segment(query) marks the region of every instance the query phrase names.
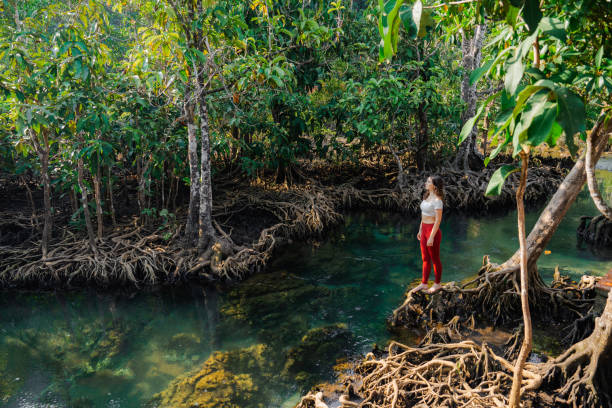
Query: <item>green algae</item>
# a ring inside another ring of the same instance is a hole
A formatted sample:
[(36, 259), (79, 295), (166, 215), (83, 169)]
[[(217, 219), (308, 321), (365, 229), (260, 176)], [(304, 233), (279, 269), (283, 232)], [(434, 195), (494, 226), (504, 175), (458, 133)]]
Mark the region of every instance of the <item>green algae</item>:
[(274, 363), (273, 354), (267, 346), (260, 344), (251, 347), (223, 352), (219, 351), (212, 354), (199, 369), (194, 372), (175, 379), (166, 389), (155, 396), (149, 405), (162, 408), (188, 408), (192, 407), (207, 408), (221, 407), (226, 408), (265, 408), (264, 404), (258, 402), (266, 399), (270, 384), (277, 380), (278, 372), (278, 366)]

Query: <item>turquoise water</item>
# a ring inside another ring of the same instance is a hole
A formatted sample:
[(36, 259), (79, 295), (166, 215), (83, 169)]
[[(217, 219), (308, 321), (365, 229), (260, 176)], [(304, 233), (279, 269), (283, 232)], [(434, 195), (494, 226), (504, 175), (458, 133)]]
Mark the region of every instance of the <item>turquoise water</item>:
[[(419, 221), (413, 217), (382, 213), (347, 215), (345, 225), (332, 231), (324, 241), (294, 244), (280, 251), (267, 271), (232, 287), (203, 287), (163, 288), (135, 293), (99, 293), (89, 290), (65, 293), (1, 292), (0, 300), (0, 405), (7, 407), (117, 407), (164, 406), (163, 399), (150, 402), (154, 395), (166, 389), (173, 379), (211, 367), (193, 395), (206, 395), (219, 400), (199, 406), (238, 407), (293, 407), (303, 389), (333, 376), (332, 367), (346, 355), (359, 355), (369, 351), (374, 343), (384, 344), (389, 339), (384, 320), (401, 301), (406, 285), (420, 277), (420, 254), (416, 236)], [(484, 253), (497, 262), (505, 260), (517, 248), (515, 212), (506, 214), (476, 217), (450, 214), (443, 219), (442, 261), (444, 266), (443, 281), (460, 280), (478, 271)], [(577, 247), (575, 231), (581, 215), (595, 215), (595, 210), (584, 191), (566, 217), (539, 263), (540, 271), (549, 279), (555, 266), (577, 279), (584, 272), (601, 275), (612, 268), (612, 256)], [(527, 217), (528, 228), (535, 223), (538, 213), (530, 210)]]

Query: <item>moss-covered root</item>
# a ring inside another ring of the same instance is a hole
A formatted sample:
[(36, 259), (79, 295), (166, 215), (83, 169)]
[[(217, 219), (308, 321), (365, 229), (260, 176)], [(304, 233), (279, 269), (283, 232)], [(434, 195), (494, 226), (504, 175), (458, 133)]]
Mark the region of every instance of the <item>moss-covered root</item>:
[[(573, 407), (612, 407), (612, 292), (610, 290), (604, 312), (595, 320), (595, 328), (590, 336), (572, 346), (564, 353), (549, 363), (536, 366), (530, 369), (540, 372), (545, 387), (554, 389), (555, 404)], [(534, 383), (528, 389), (536, 389), (540, 383)]]

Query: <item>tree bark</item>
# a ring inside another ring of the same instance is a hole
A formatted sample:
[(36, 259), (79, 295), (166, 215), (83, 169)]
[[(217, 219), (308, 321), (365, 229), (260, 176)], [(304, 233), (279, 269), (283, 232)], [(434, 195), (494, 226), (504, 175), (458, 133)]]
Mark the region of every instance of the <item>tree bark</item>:
[(96, 205), (97, 232), (97, 238), (102, 240), (103, 232), (103, 216), (102, 212), (101, 191), (101, 185), (100, 187), (101, 179), (101, 174), (100, 170), (99, 157), (98, 159), (96, 173), (91, 175), (93, 179), (94, 185), (94, 193)]
[[(558, 226), (582, 189), (586, 180), (585, 163), (585, 154), (582, 154), (566, 177), (541, 214), (527, 238), (527, 253), (529, 270), (535, 270), (535, 265), (541, 254), (552, 237)], [(608, 143), (609, 134), (612, 130), (612, 121), (608, 121), (604, 126), (599, 126), (601, 118), (591, 131), (593, 143), (593, 163), (597, 163)], [(504, 268), (510, 268), (520, 263), (520, 250), (500, 266)]]
[[(547, 383), (547, 387), (552, 388), (555, 399), (565, 406), (596, 407), (612, 407), (612, 396), (610, 392), (612, 381), (612, 292), (610, 290), (604, 310), (600, 317), (595, 319), (594, 329), (591, 335), (575, 344), (555, 359), (542, 365), (542, 379)], [(541, 381), (533, 383), (530, 389), (540, 388)], [(560, 383), (562, 388), (555, 389)]]
[[(461, 87), (461, 96), (466, 104), (466, 109), (462, 116), (462, 122), (464, 123), (475, 115), (477, 102), (476, 88), (476, 84), (470, 85), (470, 76), (474, 69), (480, 67), (481, 51), (486, 31), (486, 25), (477, 25), (474, 32), (474, 36), (470, 39), (463, 30), (462, 33), (462, 50), (463, 56), (462, 60), (463, 76)], [(455, 165), (464, 169), (471, 169), (478, 170), (482, 168), (484, 161), (483, 157), (477, 149), (477, 127), (475, 126), (465, 141), (461, 144), (456, 157)]]
[(36, 208), (31, 189), (30, 188), (28, 184), (28, 180), (25, 177), (21, 176), (21, 181), (24, 185), (26, 189), (26, 194), (32, 210), (32, 214), (31, 218), (32, 226), (39, 230), (40, 229), (36, 213)]
[[(597, 128), (587, 134), (585, 160), (585, 167), (587, 182), (590, 194), (591, 197), (596, 207), (607, 220), (612, 220), (612, 208), (609, 207), (603, 199), (600, 193), (598, 184), (594, 174), (594, 168), (595, 166), (593, 158), (593, 134), (600, 130)], [(606, 116), (603, 112), (597, 124), (598, 127), (602, 127), (606, 125)], [(607, 119), (608, 125), (612, 120), (612, 116)], [(609, 138), (610, 134), (604, 136), (604, 138)]]
[(79, 188), (81, 191), (81, 203), (83, 210), (90, 247), (90, 248), (94, 254), (97, 254), (97, 249), (95, 241), (95, 237), (89, 211), (88, 205), (88, 201), (87, 192), (84, 182), (83, 160), (80, 156), (77, 161), (77, 180)]
[(197, 228), (197, 211), (199, 199), (199, 177), (197, 143), (196, 128), (194, 110), (194, 103), (190, 101), (191, 95), (187, 94), (184, 106), (185, 114), (187, 118), (188, 148), (188, 156), (190, 172), (190, 193), (189, 206), (185, 234), (188, 242), (192, 243), (195, 239)]
[(111, 218), (113, 226), (114, 228), (116, 225), (116, 218), (114, 206), (113, 194), (112, 173), (111, 166), (108, 166), (108, 178), (107, 182), (108, 186), (108, 196)]
[(148, 208), (146, 191), (147, 183), (148, 172), (152, 161), (152, 156), (150, 153), (146, 162), (139, 175), (138, 194), (138, 199), (140, 211), (140, 215), (144, 220), (144, 224), (147, 224), (149, 221), (149, 217), (144, 214), (145, 207)]
[(397, 180), (396, 189), (402, 193), (403, 193), (406, 185), (406, 176), (404, 172), (403, 165), (400, 157), (397, 151), (394, 149), (392, 140), (390, 140), (388, 144), (389, 149), (391, 152), (395, 160), (398, 167), (398, 175)]
[(43, 182), (44, 198), (44, 224), (42, 236), (41, 250), (43, 259), (47, 259), (48, 248), (48, 244), (51, 232), (52, 224), (51, 201), (50, 197), (51, 193), (50, 177), (48, 172), (49, 158), (49, 148), (48, 129), (40, 129), (43, 137), (43, 144), (41, 145), (38, 140), (38, 136), (32, 132), (32, 139), (39, 157), (41, 164), (41, 173)]
[(417, 113), (417, 116), (419, 124), (417, 142), (417, 150), (416, 154), (417, 168), (421, 171), (426, 169), (427, 163), (428, 130), (427, 115), (426, 109), (425, 102), (422, 102), (419, 106)]
[(205, 250), (214, 232), (212, 224), (212, 194), (210, 144), (209, 135), (209, 120), (205, 95), (200, 91), (199, 111), (200, 119), (201, 153), (200, 174), (200, 194), (199, 217), (198, 246), (199, 250)]
[(518, 232), (520, 247), (520, 268), (521, 290), (521, 301), (524, 323), (524, 335), (523, 342), (515, 367), (509, 404), (510, 408), (518, 408), (520, 403), (520, 394), (522, 382), (522, 372), (526, 361), (531, 351), (532, 345), (532, 325), (529, 306), (528, 287), (529, 279), (528, 275), (525, 230), (524, 194), (526, 186), (529, 156), (525, 151), (521, 151), (521, 173), (520, 184), (517, 190), (516, 195), (518, 219)]

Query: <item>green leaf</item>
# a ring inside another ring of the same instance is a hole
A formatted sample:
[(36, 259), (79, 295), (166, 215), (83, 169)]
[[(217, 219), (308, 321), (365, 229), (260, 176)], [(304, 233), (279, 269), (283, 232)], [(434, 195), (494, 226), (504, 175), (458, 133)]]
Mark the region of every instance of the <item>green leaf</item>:
[(542, 18), (542, 13), (539, 6), (540, 0), (526, 0), (523, 10), (523, 17), (529, 28), (529, 33), (534, 33), (539, 23)]
[(601, 65), (602, 58), (604, 49), (603, 44), (598, 51), (595, 58), (596, 68), (599, 69)]
[(412, 7), (407, 5), (402, 5), (399, 12), (399, 15), (405, 30), (406, 30), (406, 37), (413, 39), (417, 37), (418, 31), (418, 27), (415, 23), (413, 19), (413, 14)]
[(391, 59), (396, 50), (393, 46), (397, 46), (399, 25), (399, 12), (404, 0), (389, 0), (383, 4), (383, 0), (379, 0), (380, 13), (379, 20), (379, 31), (382, 40), (381, 43), (382, 50), (379, 51), (379, 57), (381, 61), (385, 59)]
[(514, 53), (514, 54), (506, 63), (506, 73), (504, 79), (504, 83), (506, 91), (511, 95), (514, 95), (519, 84), (523, 76), (524, 70), (524, 66), (522, 61), (522, 57), (520, 52), (520, 48), (517, 48)]
[(414, 3), (412, 10), (412, 16), (415, 24), (418, 29), (417, 36), (421, 38), (425, 36), (429, 27), (435, 26), (435, 22), (432, 17), (430, 11), (423, 8), (423, 3), (419, 0)]
[(586, 126), (585, 122), (586, 114), (585, 107), (580, 97), (573, 93), (568, 88), (560, 87), (556, 91), (557, 101), (559, 109), (556, 120), (564, 130), (567, 144), (571, 154), (574, 155), (577, 149), (573, 142), (573, 138), (576, 133), (586, 130)]
[(458, 144), (462, 144), (472, 131), (472, 130), (483, 111), (486, 106), (495, 98), (500, 94), (498, 92), (491, 95), (481, 104), (476, 113), (475, 116), (466, 121), (464, 125), (461, 130)]
[(523, 111), (521, 117), (521, 121), (523, 129), (527, 130), (531, 124), (534, 118), (542, 112), (545, 108), (545, 106), (549, 99), (550, 90), (545, 88), (539, 91), (532, 96), (529, 100), (529, 104)]
[(495, 60), (491, 59), (483, 64), (482, 66), (473, 70), (471, 74), (470, 75), (470, 85), (472, 85), (478, 81), (483, 75), (487, 73), (493, 64)]
[(552, 147), (556, 146), (556, 144), (559, 138), (563, 131), (563, 128), (555, 121), (552, 126), (551, 132), (550, 132), (546, 141), (547, 144)]
[(546, 141), (547, 141), (552, 129), (557, 113), (557, 104), (553, 102), (546, 102), (543, 111), (534, 117), (531, 125), (528, 130), (528, 141), (531, 146), (537, 146)]
[(515, 28), (517, 21), (519, 12), (519, 8), (512, 5), (509, 5), (508, 10), (506, 16), (506, 22), (513, 28)]
[(485, 193), (486, 196), (490, 196), (499, 195), (501, 192), (506, 178), (511, 174), (519, 170), (517, 166), (513, 165), (503, 165), (495, 171), (490, 180)]
[(560, 19), (552, 17), (543, 17), (539, 23), (539, 27), (543, 35), (544, 34), (556, 38), (561, 41), (565, 42), (567, 34), (565, 29), (564, 24)]

